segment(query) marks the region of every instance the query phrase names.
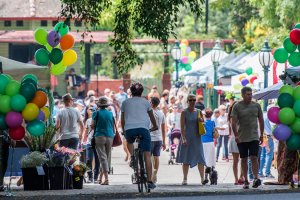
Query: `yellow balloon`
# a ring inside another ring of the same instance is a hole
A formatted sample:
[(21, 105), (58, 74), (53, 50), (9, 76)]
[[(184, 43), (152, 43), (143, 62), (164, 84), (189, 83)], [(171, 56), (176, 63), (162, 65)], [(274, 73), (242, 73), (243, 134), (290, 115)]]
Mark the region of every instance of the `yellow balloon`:
[(239, 76), (239, 81), (242, 81), (245, 77), (246, 79), (246, 75), (243, 74)]
[(45, 116), (45, 120), (47, 120), (49, 118), (50, 114), (50, 112), (48, 108), (47, 107), (43, 107), (42, 106), (41, 111), (44, 112)]
[(196, 57), (196, 52), (195, 51), (191, 51), (188, 55), (188, 57), (191, 57), (195, 59)]
[(27, 121), (31, 121), (37, 118), (39, 113), (39, 109), (37, 105), (33, 103), (28, 103), (23, 110), (22, 113), (23, 118)]
[(63, 58), (62, 62), (63, 66), (69, 66), (75, 63), (77, 59), (77, 53), (73, 50), (72, 49), (65, 51), (63, 54)]

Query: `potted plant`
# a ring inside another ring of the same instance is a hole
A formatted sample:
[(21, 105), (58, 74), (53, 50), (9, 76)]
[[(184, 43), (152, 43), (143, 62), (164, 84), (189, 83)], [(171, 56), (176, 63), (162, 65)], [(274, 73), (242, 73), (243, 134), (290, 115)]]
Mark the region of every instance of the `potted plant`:
[(76, 161), (77, 157), (79, 154), (77, 151), (63, 147), (59, 147), (56, 143), (54, 146), (55, 147), (46, 152), (49, 159), (48, 163), (47, 164), (49, 168), (49, 176), (50, 188), (51, 190), (72, 189), (72, 171), (70, 166)]
[(48, 176), (48, 169), (46, 165), (45, 165), (48, 160), (45, 154), (37, 151), (34, 151), (22, 157), (21, 161), (22, 173), (24, 185), (24, 190), (47, 190), (49, 189)]
[(73, 169), (73, 189), (82, 189), (83, 187), (83, 177), (85, 173), (87, 170), (87, 165), (84, 163), (81, 162), (77, 164), (74, 164)]

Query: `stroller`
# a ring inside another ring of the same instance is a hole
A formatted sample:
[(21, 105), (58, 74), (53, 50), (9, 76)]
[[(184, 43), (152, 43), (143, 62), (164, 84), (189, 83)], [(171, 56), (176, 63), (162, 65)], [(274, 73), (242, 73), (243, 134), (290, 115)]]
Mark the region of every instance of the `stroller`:
[(169, 137), (170, 141), (170, 158), (168, 162), (169, 166), (171, 163), (172, 165), (176, 163), (176, 156), (179, 143), (181, 137), (181, 133), (180, 129), (172, 129)]

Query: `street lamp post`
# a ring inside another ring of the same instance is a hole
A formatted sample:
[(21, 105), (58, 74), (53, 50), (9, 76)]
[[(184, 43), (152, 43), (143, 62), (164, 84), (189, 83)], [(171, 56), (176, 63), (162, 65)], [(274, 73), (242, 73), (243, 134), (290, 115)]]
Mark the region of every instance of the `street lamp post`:
[(179, 68), (178, 64), (179, 66), (179, 61), (181, 57), (181, 50), (179, 45), (179, 41), (175, 41), (175, 45), (173, 47), (171, 51), (172, 56), (175, 61), (176, 67), (176, 79), (175, 86), (179, 85), (176, 83), (178, 83), (179, 75), (179, 69), (177, 68)]
[[(218, 84), (218, 78), (217, 76), (219, 63), (221, 58), (221, 53), (222, 55), (223, 50), (220, 44), (220, 42), (221, 41), (217, 40), (214, 47), (213, 47), (211, 55), (211, 60), (213, 64), (214, 70), (214, 86), (217, 86)], [(213, 92), (213, 109), (217, 108), (218, 97), (217, 90), (214, 89)]]
[[(267, 40), (265, 40), (264, 45), (260, 52), (259, 53), (259, 61), (263, 68), (264, 74), (264, 88), (267, 88), (268, 86), (268, 75), (269, 69), (271, 65), (273, 62), (273, 57), (271, 53), (271, 48), (270, 48)], [(267, 107), (268, 103), (266, 99), (264, 102), (264, 111), (268, 110), (267, 109)]]

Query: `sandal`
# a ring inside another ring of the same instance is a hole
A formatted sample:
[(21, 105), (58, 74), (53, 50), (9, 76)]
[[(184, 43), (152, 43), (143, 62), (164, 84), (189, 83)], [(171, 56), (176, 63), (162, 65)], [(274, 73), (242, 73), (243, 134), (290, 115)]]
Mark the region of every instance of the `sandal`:
[(105, 181), (100, 184), (102, 185), (109, 185), (109, 181), (107, 180), (105, 180)]
[(182, 185), (187, 185), (187, 180), (183, 180)]

